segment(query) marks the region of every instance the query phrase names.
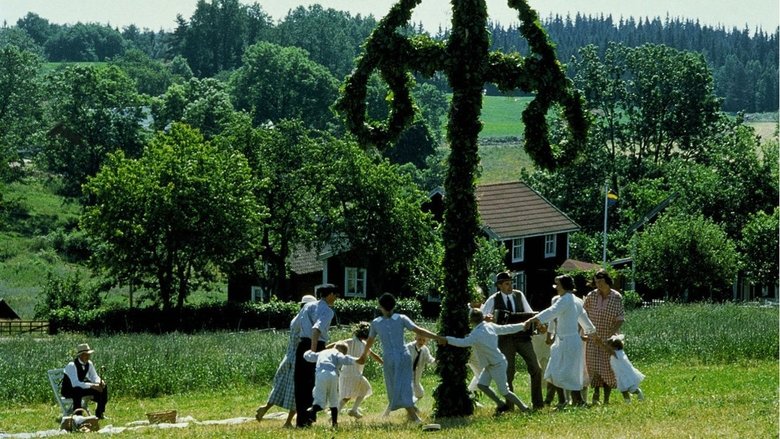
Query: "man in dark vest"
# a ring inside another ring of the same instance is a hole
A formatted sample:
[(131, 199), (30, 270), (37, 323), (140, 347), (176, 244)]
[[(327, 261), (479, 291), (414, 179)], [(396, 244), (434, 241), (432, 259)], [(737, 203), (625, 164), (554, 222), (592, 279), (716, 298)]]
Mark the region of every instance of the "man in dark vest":
[(100, 419), (105, 419), (104, 413), (108, 397), (108, 391), (105, 381), (98, 375), (94, 365), (90, 360), (93, 351), (88, 344), (84, 343), (77, 346), (77, 356), (64, 369), (64, 375), (62, 383), (61, 393), (63, 397), (72, 399), (74, 410), (81, 408), (81, 399), (86, 396), (91, 396), (97, 405), (95, 415)]
[(332, 284), (322, 284), (315, 287), (315, 294), (319, 301), (308, 303), (300, 311), (300, 340), (296, 352), (296, 359), (294, 372), (296, 413), (296, 427), (307, 427), (316, 421), (316, 412), (306, 410), (313, 405), (313, 391), (315, 383), (315, 375), (316, 365), (304, 359), (304, 354), (308, 349), (315, 353), (324, 350), (329, 340), (329, 328), (335, 315), (332, 306), (340, 294), (336, 286)]
[[(542, 392), (542, 372), (535, 353), (531, 339), (534, 328), (530, 327), (523, 331), (513, 334), (498, 336), (498, 349), (503, 353), (507, 361), (507, 381), (510, 391), (514, 392), (513, 382), (516, 366), (516, 354), (520, 355), (525, 362), (531, 383), (531, 398), (534, 409), (539, 409), (544, 407)], [(512, 286), (512, 275), (508, 271), (496, 274), (496, 284), (498, 291), (492, 295), (485, 301), (482, 310), (487, 320), (500, 325), (524, 322), (536, 314), (531, 308), (524, 295), (520, 290), (514, 290)]]

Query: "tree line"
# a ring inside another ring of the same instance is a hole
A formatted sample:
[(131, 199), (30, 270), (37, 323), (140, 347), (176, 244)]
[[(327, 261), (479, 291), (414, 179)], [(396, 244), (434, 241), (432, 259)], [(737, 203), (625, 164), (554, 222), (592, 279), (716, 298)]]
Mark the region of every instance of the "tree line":
[[(30, 12), (13, 26), (0, 28), (0, 45), (9, 42), (38, 54), (48, 61), (104, 61), (121, 57), (129, 50), (138, 50), (153, 60), (169, 63), (179, 57), (185, 60), (190, 70), (198, 77), (210, 77), (239, 67), (246, 48), (260, 41), (305, 49), (312, 60), (324, 66), (340, 81), (349, 71), (362, 43), (377, 23), (373, 16), (354, 15), (316, 5), (292, 9), (285, 18), (275, 23), (259, 4), (245, 5), (236, 0), (199, 0), (192, 17), (175, 16), (176, 27), (172, 31), (143, 29), (131, 24), (121, 29), (95, 23), (57, 24)], [(569, 63), (580, 48), (594, 44), (603, 54), (611, 42), (633, 47), (649, 44), (664, 45), (681, 50), (701, 53), (713, 73), (716, 95), (723, 99), (722, 107), (725, 111), (772, 112), (778, 109), (778, 30), (726, 28), (699, 24), (698, 20), (674, 18), (621, 18), (615, 21), (611, 15), (594, 17), (578, 14), (573, 17), (556, 15), (542, 20), (557, 48), (557, 55), (562, 62)], [(528, 54), (528, 46), (516, 27), (492, 23), (489, 28), (491, 49)], [(439, 29), (432, 38), (448, 39), (449, 29)], [(409, 33), (425, 34), (422, 25), (406, 28)]]

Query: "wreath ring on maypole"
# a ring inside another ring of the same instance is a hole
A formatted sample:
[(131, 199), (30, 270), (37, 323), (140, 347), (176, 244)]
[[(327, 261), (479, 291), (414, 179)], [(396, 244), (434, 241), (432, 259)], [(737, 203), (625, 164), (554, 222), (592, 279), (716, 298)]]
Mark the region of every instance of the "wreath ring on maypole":
[[(373, 145), (382, 151), (391, 145), (413, 120), (415, 111), (411, 95), (411, 89), (414, 81), (408, 59), (414, 59), (414, 49), (407, 39), (395, 31), (410, 22), (412, 9), (422, 0), (400, 0), (379, 23), (364, 45), (364, 52), (358, 60), (356, 68), (347, 79), (342, 89), (341, 97), (335, 104), (336, 110), (342, 114), (348, 129), (355, 135), (360, 143)], [(370, 75), (378, 71), (392, 93), (389, 114), (385, 120), (373, 120), (368, 117), (366, 105), (367, 86)]]

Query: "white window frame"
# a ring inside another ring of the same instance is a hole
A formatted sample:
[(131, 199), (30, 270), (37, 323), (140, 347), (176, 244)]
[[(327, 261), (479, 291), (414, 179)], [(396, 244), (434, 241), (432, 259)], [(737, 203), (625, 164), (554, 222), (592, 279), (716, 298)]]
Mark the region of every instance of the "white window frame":
[(521, 291), (525, 293), (527, 280), (526, 276), (524, 271), (515, 272), (512, 280), (512, 284), (513, 288)]
[[(345, 267), (344, 272), (344, 297), (349, 297), (366, 298), (367, 282), (367, 271), (365, 268), (355, 267)], [(350, 286), (351, 282), (356, 286), (355, 291), (350, 291)], [(362, 292), (360, 287), (362, 282)]]
[(512, 262), (523, 262), (524, 260), (525, 247), (524, 244), (525, 238), (517, 238), (511, 240), (511, 250)]
[(557, 241), (557, 234), (548, 234), (544, 236), (545, 243), (544, 248), (544, 257), (547, 258), (556, 257)]
[(260, 286), (251, 286), (251, 301), (254, 302), (265, 302), (266, 300), (266, 295), (267, 295), (263, 288)]

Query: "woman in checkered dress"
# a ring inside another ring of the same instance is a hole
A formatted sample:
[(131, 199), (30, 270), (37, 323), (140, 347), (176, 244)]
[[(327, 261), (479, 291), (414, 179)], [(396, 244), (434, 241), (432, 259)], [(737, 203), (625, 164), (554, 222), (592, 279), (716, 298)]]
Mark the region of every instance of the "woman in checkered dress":
[[(277, 369), (273, 382), (273, 387), (267, 401), (266, 405), (259, 407), (256, 412), (256, 418), (259, 423), (268, 410), (275, 405), (283, 408), (289, 410), (288, 417), (283, 427), (292, 427), (292, 420), (296, 413), (294, 372), (295, 368), (296, 354), (296, 350), (299, 343), (301, 311), (292, 320), (290, 324), (290, 331), (288, 344), (285, 356), (281, 361)], [(305, 295), (300, 302), (301, 308), (307, 303), (316, 301), (316, 297), (309, 295)]]
[[(613, 282), (609, 274), (601, 268), (594, 276), (594, 283), (596, 288), (587, 295), (584, 301), (584, 307), (588, 316), (597, 329), (596, 335), (603, 340), (607, 340), (613, 335), (618, 334), (624, 319), (624, 313), (622, 297), (618, 292), (612, 289)], [(611, 368), (609, 359), (611, 354), (595, 341), (589, 341), (586, 348), (586, 361), (587, 371), (590, 378), (590, 383), (594, 390), (592, 402), (596, 403), (600, 401), (599, 389), (604, 388), (604, 404), (608, 403), (611, 390), (617, 386), (616, 378)]]

